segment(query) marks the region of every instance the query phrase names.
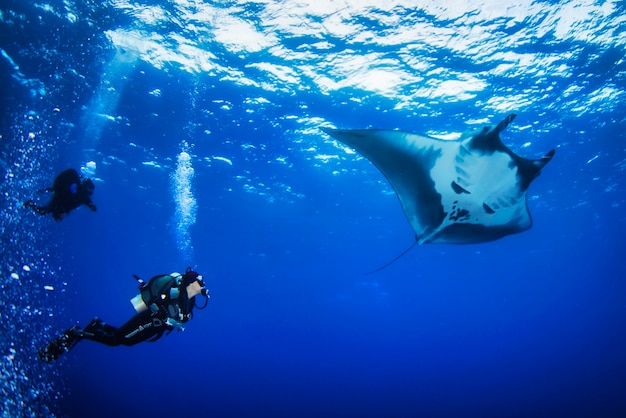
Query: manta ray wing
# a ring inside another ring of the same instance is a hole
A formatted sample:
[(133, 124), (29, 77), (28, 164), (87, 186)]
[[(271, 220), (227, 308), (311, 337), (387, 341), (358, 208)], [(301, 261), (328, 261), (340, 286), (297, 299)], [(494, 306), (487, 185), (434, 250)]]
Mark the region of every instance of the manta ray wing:
[(387, 130), (339, 130), (323, 129), (334, 138), (355, 149), (374, 164), (386, 177), (394, 189), (400, 201), (408, 220), (415, 232), (418, 242), (423, 237), (430, 235), (445, 219), (445, 211), (431, 175), (431, 171), (437, 160), (441, 158), (447, 145), (444, 141), (406, 132)]
[(526, 191), (531, 182), (554, 155), (554, 149), (539, 160), (529, 160), (516, 155), (501, 142), (499, 135), (516, 116), (510, 115), (494, 128), (486, 127), (475, 134), (459, 140), (445, 141), (412, 133), (388, 130), (343, 130), (323, 129), (332, 137), (355, 149), (377, 166), (394, 188), (409, 222), (415, 232), (418, 243), (446, 243), (463, 244), (490, 241), (531, 228), (532, 222), (526, 202)]

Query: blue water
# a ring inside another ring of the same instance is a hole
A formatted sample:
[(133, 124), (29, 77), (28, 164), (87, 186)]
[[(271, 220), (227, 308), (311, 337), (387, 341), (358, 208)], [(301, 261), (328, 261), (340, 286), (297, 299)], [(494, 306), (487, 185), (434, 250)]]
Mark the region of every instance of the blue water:
[[(291, 1), (225, 2), (165, 1), (153, 6), (125, 0), (105, 2), (4, 0), (0, 6), (1, 206), (1, 362), (2, 416), (110, 417), (114, 416), (315, 417), (626, 417), (626, 268), (624, 264), (626, 220), (626, 11), (621, 1), (468, 1), (453, 3), (418, 1)], [(511, 112), (519, 115), (501, 138), (515, 152), (534, 159), (555, 147), (557, 155), (528, 189), (533, 229), (482, 245), (421, 245), (381, 272), (365, 275), (405, 250), (415, 239), (392, 188), (369, 161), (329, 138), (318, 127), (403, 129), (447, 139), (501, 120)], [(36, 350), (64, 329), (97, 316), (119, 326), (134, 313), (129, 300), (138, 292), (132, 273), (145, 277), (182, 270), (190, 265), (206, 276), (211, 298), (206, 310), (197, 312), (183, 333), (174, 333), (153, 344), (111, 348), (84, 341), (53, 365), (38, 361)], [(96, 214), (82, 207), (58, 224), (23, 209), (20, 205), (67, 167), (79, 168), (96, 180)]]

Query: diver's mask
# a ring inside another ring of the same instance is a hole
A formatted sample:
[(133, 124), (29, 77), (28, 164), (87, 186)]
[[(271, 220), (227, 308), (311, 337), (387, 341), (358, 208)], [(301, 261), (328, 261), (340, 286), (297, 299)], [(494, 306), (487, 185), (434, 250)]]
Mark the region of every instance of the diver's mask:
[(201, 294), (206, 297), (208, 297), (208, 289), (207, 289), (204, 281), (203, 276), (191, 269), (191, 267), (187, 267), (184, 275), (183, 282), (185, 286), (194, 281), (198, 282), (201, 288)]
[(202, 296), (208, 297), (208, 289), (207, 289), (202, 275), (198, 275), (197, 280), (197, 281), (201, 287), (201, 292)]
[(210, 297), (208, 291), (205, 284), (203, 276), (192, 270), (188, 267), (185, 273), (186, 278), (189, 279), (197, 281), (201, 288), (200, 290), (200, 294), (205, 297), (205, 302), (202, 306), (196, 305), (197, 309), (201, 310), (205, 308), (208, 304), (208, 300)]

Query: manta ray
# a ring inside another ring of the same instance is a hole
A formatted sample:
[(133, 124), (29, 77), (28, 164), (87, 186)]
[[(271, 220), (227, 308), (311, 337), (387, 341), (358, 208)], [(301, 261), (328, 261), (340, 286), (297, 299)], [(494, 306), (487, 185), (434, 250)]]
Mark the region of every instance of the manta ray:
[[(490, 241), (527, 230), (533, 225), (526, 198), (528, 187), (554, 155), (556, 150), (552, 150), (539, 159), (526, 159), (512, 152), (500, 139), (500, 134), (517, 116), (512, 113), (494, 127), (486, 126), (481, 130), (456, 140), (442, 140), (414, 133), (392, 130), (369, 129), (361, 130), (344, 130), (321, 128), (330, 136), (353, 148), (369, 160), (382, 172), (396, 192), (408, 221), (415, 233), (416, 241), (413, 245), (434, 243), (455, 244), (470, 244)], [(409, 248), (397, 258), (408, 252)]]

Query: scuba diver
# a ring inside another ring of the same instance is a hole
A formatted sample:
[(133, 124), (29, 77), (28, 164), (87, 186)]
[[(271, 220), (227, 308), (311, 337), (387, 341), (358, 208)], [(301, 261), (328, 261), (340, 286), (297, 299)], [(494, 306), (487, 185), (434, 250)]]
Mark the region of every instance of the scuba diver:
[(57, 221), (61, 220), (73, 210), (83, 204), (89, 207), (92, 211), (96, 212), (96, 207), (91, 198), (95, 188), (95, 185), (91, 179), (87, 178), (83, 179), (75, 169), (71, 168), (62, 172), (55, 178), (53, 187), (38, 190), (38, 193), (51, 192), (53, 193), (52, 197), (46, 206), (39, 206), (31, 200), (24, 202), (23, 206), (32, 209), (36, 213), (43, 216), (51, 213), (53, 218)]
[(39, 350), (39, 356), (43, 361), (50, 362), (56, 359), (64, 353), (72, 350), (79, 341), (85, 339), (111, 346), (131, 346), (144, 341), (155, 342), (167, 331), (168, 335), (173, 329), (184, 330), (183, 324), (192, 319), (192, 311), (195, 306), (195, 297), (200, 294), (206, 298), (204, 305), (197, 309), (204, 309), (208, 303), (209, 296), (202, 276), (188, 267), (184, 274), (174, 273), (155, 276), (146, 283), (140, 278), (134, 275), (139, 284), (140, 293), (130, 301), (138, 313), (121, 327), (115, 327), (104, 322), (96, 316), (83, 330), (78, 326), (71, 327), (55, 339)]

